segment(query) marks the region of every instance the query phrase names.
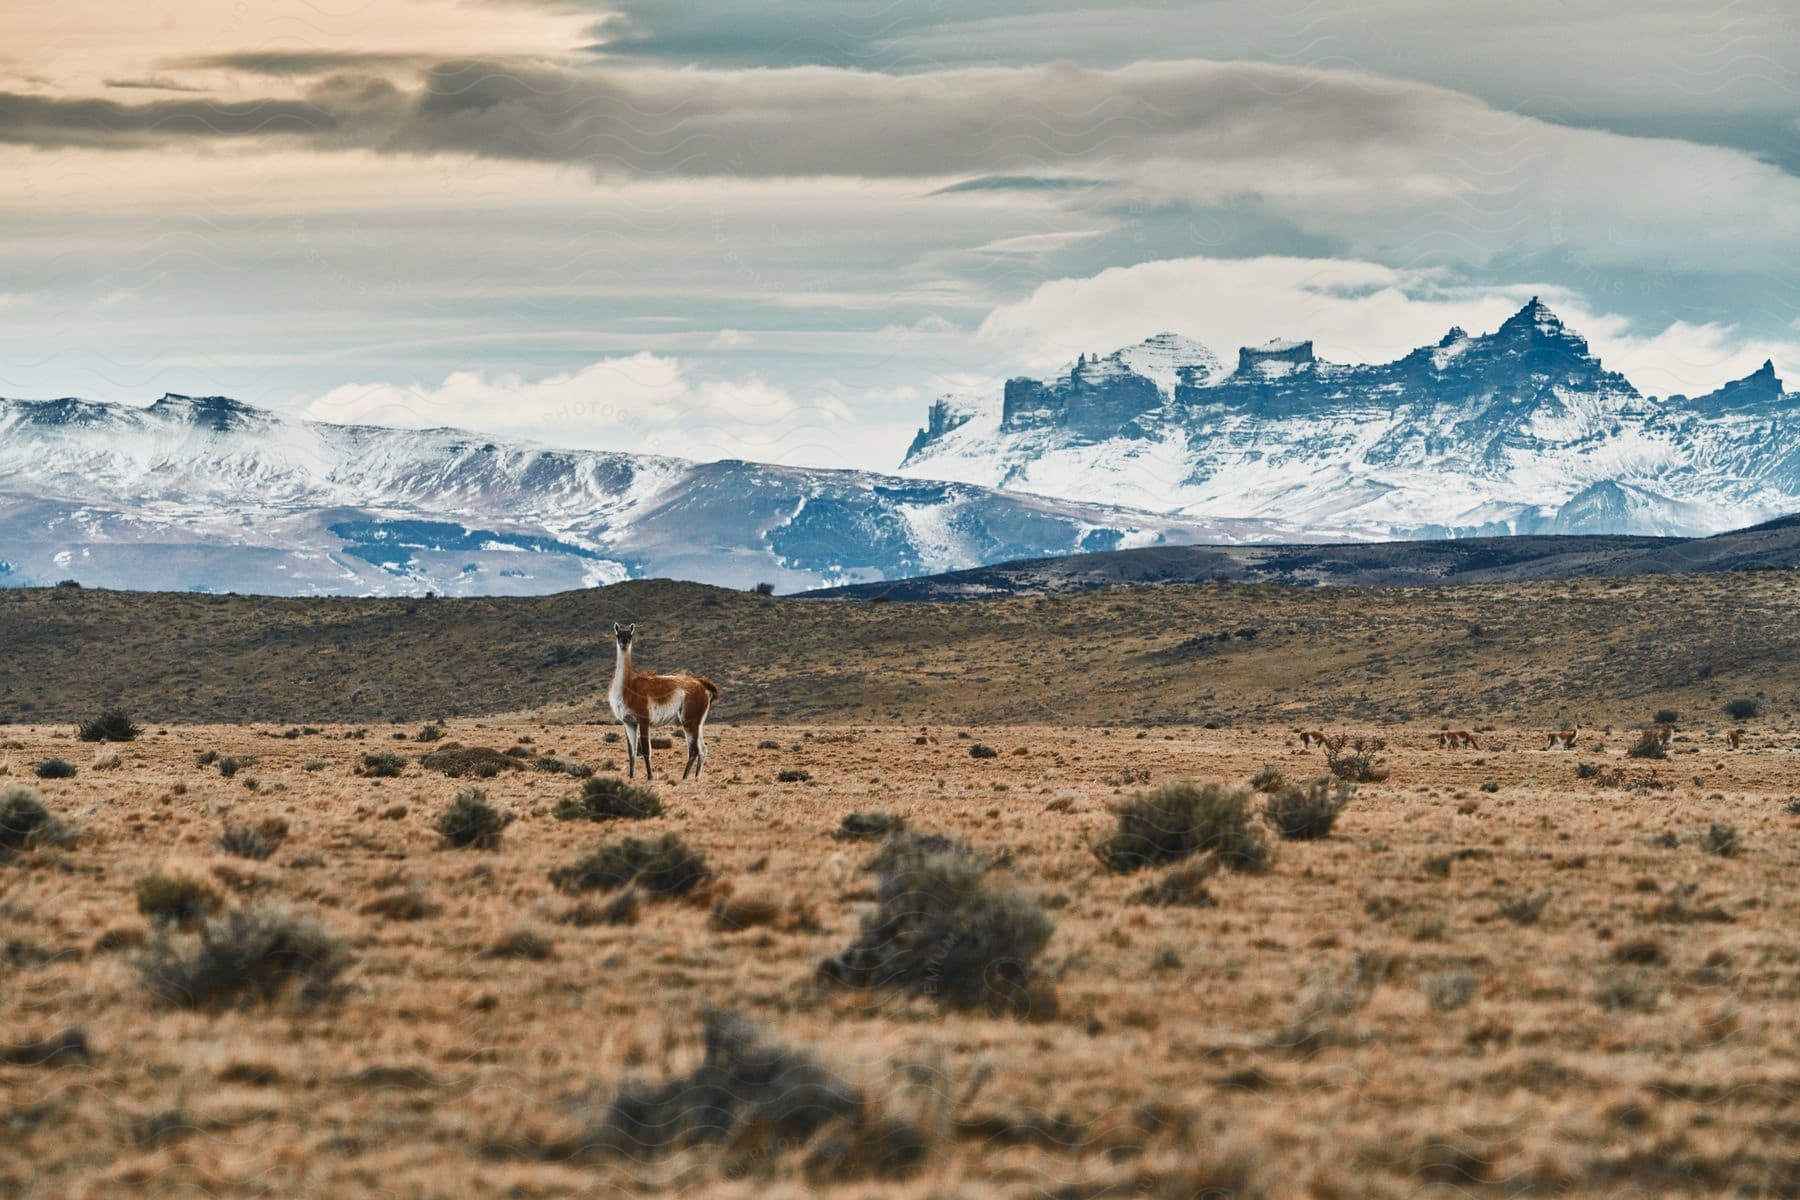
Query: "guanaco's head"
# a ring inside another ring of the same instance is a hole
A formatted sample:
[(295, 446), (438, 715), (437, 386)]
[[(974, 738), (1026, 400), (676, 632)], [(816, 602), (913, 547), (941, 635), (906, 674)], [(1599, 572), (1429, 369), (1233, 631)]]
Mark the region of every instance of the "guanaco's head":
[(621, 625), (615, 621), (614, 626), (615, 639), (619, 648), (623, 650), (630, 650), (635, 630), (635, 624)]

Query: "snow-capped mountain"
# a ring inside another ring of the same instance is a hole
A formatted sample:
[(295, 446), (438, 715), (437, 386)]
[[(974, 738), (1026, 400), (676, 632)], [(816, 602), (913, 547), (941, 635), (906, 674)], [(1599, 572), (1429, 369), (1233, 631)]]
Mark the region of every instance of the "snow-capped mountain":
[(68, 578), (101, 586), (293, 594), (542, 593), (640, 576), (670, 576), (742, 587), (766, 580), (783, 590), (917, 574), (1024, 557), (1154, 544), (1267, 537), (1255, 524), (1175, 518), (911, 478), (728, 461), (702, 464), (671, 458), (555, 449), (447, 429), (416, 431), (293, 420), (225, 398), (168, 395), (145, 408), (73, 400), (0, 400), (0, 585), (47, 584)]
[(1771, 364), (1704, 397), (1647, 398), (1591, 354), (1585, 341), (1536, 298), (1490, 334), (1474, 336), (1454, 327), (1440, 341), (1387, 364), (1347, 365), (1320, 360), (1308, 341), (1280, 341), (1241, 350), (1230, 372), (1202, 345), (1168, 333), (1100, 358), (1083, 357), (1051, 380), (1012, 379), (1000, 397), (940, 398), (906, 455), (900, 471), (1049, 495), (1073, 496), (1191, 517), (1255, 519), (1302, 537), (1430, 537), (1539, 532), (1704, 535), (1800, 510), (1800, 395), (1785, 391)]

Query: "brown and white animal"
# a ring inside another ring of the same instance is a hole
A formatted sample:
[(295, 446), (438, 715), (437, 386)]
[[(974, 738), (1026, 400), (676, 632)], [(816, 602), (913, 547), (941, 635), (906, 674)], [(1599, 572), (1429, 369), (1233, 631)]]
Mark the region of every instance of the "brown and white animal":
[(1326, 738), (1323, 731), (1303, 731), (1300, 735), (1301, 744), (1305, 749), (1325, 743)]
[(1649, 731), (1652, 739), (1665, 750), (1672, 744), (1674, 733), (1674, 725), (1665, 723), (1652, 726)]
[(1746, 732), (1743, 728), (1727, 731), (1724, 735), (1730, 749), (1735, 750), (1739, 749), (1741, 745)]
[(1574, 749), (1580, 730), (1578, 724), (1572, 724), (1569, 728), (1550, 732), (1544, 749)]
[(1440, 748), (1449, 749), (1464, 747), (1479, 749), (1479, 744), (1475, 736), (1472, 732), (1464, 730), (1443, 730), (1438, 733), (1438, 743)]
[(634, 776), (636, 759), (642, 756), (648, 781), (652, 776), (650, 753), (650, 731), (653, 726), (675, 724), (681, 728), (687, 747), (687, 761), (681, 778), (686, 779), (690, 768), (698, 779), (707, 756), (703, 725), (719, 689), (709, 678), (685, 673), (665, 675), (637, 672), (633, 667), (631, 646), (636, 626), (614, 624), (617, 663), (608, 695), (609, 706), (624, 727), (628, 751), (628, 776)]

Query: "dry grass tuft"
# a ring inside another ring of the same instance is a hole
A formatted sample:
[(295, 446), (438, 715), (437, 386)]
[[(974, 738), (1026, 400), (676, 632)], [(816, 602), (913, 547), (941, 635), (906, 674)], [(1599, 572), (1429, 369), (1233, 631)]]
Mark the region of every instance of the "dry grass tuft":
[[(438, 771), (452, 778), (492, 778), (507, 770), (523, 770), (524, 766), (519, 759), (486, 747), (447, 746), (427, 753), (420, 758), (420, 765), (429, 770)], [(389, 757), (372, 755), (367, 758)]]
[(436, 820), (434, 827), (447, 844), (458, 849), (494, 850), (499, 848), (504, 830), (510, 819), (488, 802), (486, 792), (477, 786), (460, 791), (452, 802)]
[(991, 861), (965, 844), (938, 837), (908, 833), (892, 838), (865, 869), (877, 875), (877, 910), (864, 920), (857, 940), (841, 954), (820, 964), (819, 978), (843, 986), (868, 989), (895, 988), (909, 996), (925, 996), (946, 1007), (961, 1010), (984, 1008), (993, 1013), (1042, 1014), (1053, 1009), (1053, 999), (1035, 978), (1034, 961), (1044, 949), (1055, 927), (1041, 907), (1017, 891), (986, 882)]
[(1209, 907), (1216, 903), (1207, 886), (1220, 867), (1219, 859), (1215, 854), (1207, 853), (1177, 864), (1166, 872), (1154, 883), (1146, 886), (1132, 895), (1132, 900), (1137, 903), (1160, 907)]
[(82, 721), (77, 727), (77, 737), (83, 742), (128, 742), (136, 739), (144, 732), (122, 709), (110, 709), (91, 719)]
[(807, 1055), (768, 1043), (752, 1023), (735, 1013), (714, 1010), (704, 1014), (703, 1059), (692, 1073), (657, 1084), (628, 1082), (573, 1150), (634, 1161), (659, 1157), (687, 1147), (708, 1144), (730, 1145), (734, 1158), (767, 1159), (806, 1148), (825, 1131), (835, 1131), (833, 1139), (812, 1149), (808, 1170), (816, 1178), (900, 1178), (914, 1173), (926, 1160), (927, 1141), (922, 1133), (872, 1126), (870, 1108), (859, 1091)]
[(162, 1002), (182, 1007), (211, 1008), (234, 1001), (269, 1000), (291, 985), (298, 985), (300, 1000), (311, 1005), (331, 996), (337, 977), (353, 961), (347, 946), (311, 921), (274, 908), (260, 907), (233, 910), (197, 925), (195, 944), (184, 954), (164, 932), (137, 962), (144, 986)]
[(1319, 778), (1308, 783), (1280, 786), (1273, 790), (1265, 803), (1264, 815), (1284, 839), (1310, 840), (1328, 837), (1339, 815), (1356, 794), (1356, 785), (1345, 778)]
[(902, 832), (906, 826), (905, 817), (882, 811), (858, 810), (845, 815), (833, 835), (837, 840), (874, 840)]
[(602, 821), (618, 819), (644, 819), (663, 815), (664, 807), (658, 794), (649, 788), (635, 785), (616, 775), (587, 777), (578, 795), (559, 800), (552, 813), (557, 820), (581, 820)]
[(626, 838), (606, 846), (568, 866), (554, 869), (548, 875), (553, 886), (570, 894), (586, 891), (610, 891), (631, 886), (658, 896), (682, 896), (713, 880), (713, 874), (702, 855), (689, 849), (678, 835), (670, 833), (654, 839)]
[(289, 832), (288, 824), (283, 818), (271, 817), (259, 821), (256, 825), (227, 824), (216, 843), (219, 849), (234, 855), (259, 861), (267, 860), (277, 851)]
[(1275, 851), (1267, 836), (1251, 819), (1250, 789), (1215, 783), (1173, 782), (1133, 796), (1115, 809), (1118, 828), (1095, 847), (1095, 853), (1108, 871), (1127, 872), (1207, 851), (1214, 851), (1226, 867), (1241, 870), (1263, 870), (1273, 863)]
[(138, 911), (153, 922), (188, 929), (196, 927), (223, 905), (223, 897), (210, 882), (181, 870), (165, 870), (151, 873), (139, 879), (134, 888)]
[(42, 846), (67, 844), (71, 837), (68, 827), (50, 813), (34, 790), (27, 786), (15, 784), (0, 788), (0, 859), (17, 852), (35, 849)]

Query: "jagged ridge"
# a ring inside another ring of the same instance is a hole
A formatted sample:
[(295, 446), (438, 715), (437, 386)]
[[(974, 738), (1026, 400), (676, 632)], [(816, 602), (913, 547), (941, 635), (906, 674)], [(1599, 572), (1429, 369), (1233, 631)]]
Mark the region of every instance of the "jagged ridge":
[(1058, 495), (1096, 498), (1190, 516), (1250, 518), (1284, 524), (1309, 536), (1388, 537), (1557, 532), (1699, 535), (1738, 527), (1800, 506), (1795, 397), (1784, 390), (1772, 363), (1703, 397), (1645, 398), (1622, 375), (1604, 368), (1582, 338), (1536, 297), (1491, 333), (1474, 337), (1455, 327), (1436, 343), (1384, 364), (1346, 365), (1319, 359), (1310, 341), (1285, 340), (1240, 350), (1235, 369), (1224, 373), (1211, 353), (1190, 340), (1155, 373), (1130, 368), (1134, 355), (1177, 343), (1169, 334), (1100, 358), (1086, 357), (1051, 380), (1008, 380), (999, 404), (974, 398), (942, 398), (906, 455), (901, 470)]

